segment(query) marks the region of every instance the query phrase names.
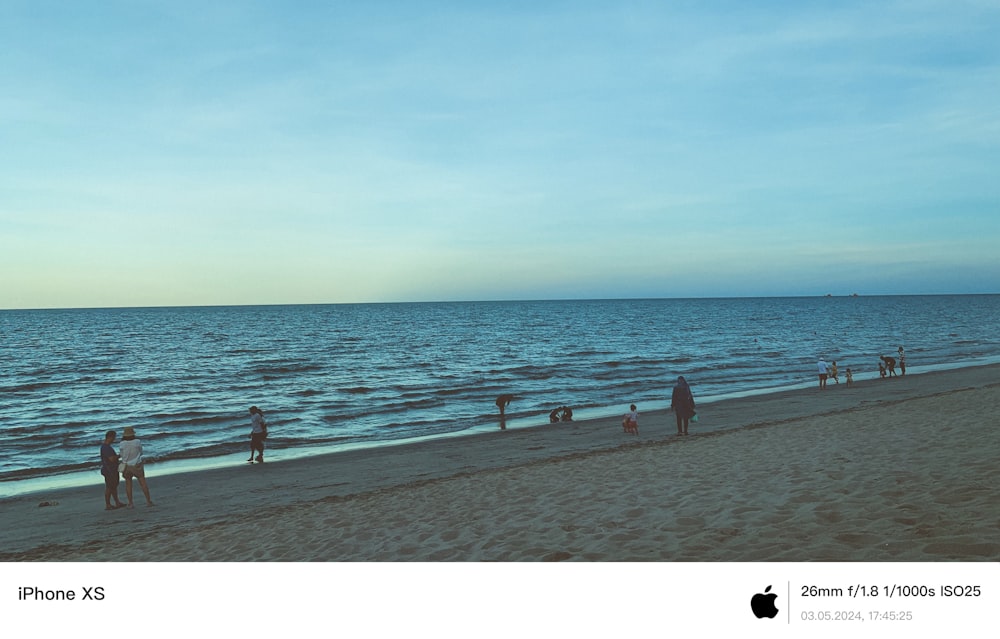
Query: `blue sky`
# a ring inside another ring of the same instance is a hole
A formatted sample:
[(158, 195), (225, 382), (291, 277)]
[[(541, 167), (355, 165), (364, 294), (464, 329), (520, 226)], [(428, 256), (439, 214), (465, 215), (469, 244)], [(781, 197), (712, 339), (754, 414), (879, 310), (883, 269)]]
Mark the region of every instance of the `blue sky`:
[(233, 2), (3, 2), (0, 12), (0, 308), (353, 302), (374, 301), (1000, 292), (1000, 5), (995, 2)]

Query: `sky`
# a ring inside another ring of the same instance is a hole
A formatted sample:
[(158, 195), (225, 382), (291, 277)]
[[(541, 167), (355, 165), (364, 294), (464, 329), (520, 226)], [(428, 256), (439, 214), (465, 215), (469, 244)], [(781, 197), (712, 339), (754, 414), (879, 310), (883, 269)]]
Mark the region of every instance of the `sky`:
[(34, 308), (476, 300), (803, 295), (1000, 293), (1000, 3), (995, 1), (815, 2), (311, 2), (65, 2), (0, 0), (0, 308)]

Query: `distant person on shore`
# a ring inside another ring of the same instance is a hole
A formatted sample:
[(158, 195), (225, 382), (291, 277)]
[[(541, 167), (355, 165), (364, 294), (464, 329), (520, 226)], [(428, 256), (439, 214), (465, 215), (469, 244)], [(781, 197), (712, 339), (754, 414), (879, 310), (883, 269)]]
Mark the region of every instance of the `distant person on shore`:
[(560, 411), (565, 407), (559, 407), (550, 412), (549, 417), (550, 423), (558, 423), (560, 420)]
[(639, 415), (635, 404), (630, 404), (630, 411), (623, 416), (623, 432), (637, 435), (639, 434), (638, 427), (638, 419)]
[(851, 369), (848, 367), (845, 372), (846, 380), (846, 387), (853, 387), (853, 375)]
[[(120, 477), (118, 468), (119, 462), (119, 457), (112, 446), (116, 438), (116, 432), (110, 429), (106, 434), (100, 450), (101, 462), (101, 472), (105, 481), (105, 496), (106, 510), (112, 510), (126, 506), (121, 501), (118, 494), (118, 489), (120, 482)], [(114, 505), (110, 502), (113, 497)]]
[(823, 359), (820, 359), (817, 366), (818, 366), (819, 387), (822, 390), (826, 388), (827, 380), (829, 374), (829, 370), (828, 365)]
[(880, 359), (879, 364), (878, 363), (880, 378), (885, 380), (886, 376), (886, 370), (884, 362)]
[(889, 377), (897, 376), (895, 369), (896, 365), (896, 361), (894, 358), (886, 356), (880, 356), (880, 358), (885, 364)]
[(898, 346), (898, 361), (901, 375), (904, 376), (906, 371), (905, 356), (904, 350), (902, 346)]
[(839, 385), (838, 369), (836, 361), (832, 361), (829, 368), (829, 378), (834, 380)]
[(686, 380), (683, 376), (679, 376), (672, 392), (671, 404), (671, 408), (675, 413), (678, 435), (688, 435), (689, 420), (695, 415), (695, 402), (690, 388)]
[(569, 407), (563, 407), (561, 417), (561, 421), (566, 422), (572, 421), (573, 415), (573, 410)]
[(267, 437), (267, 424), (262, 411), (256, 406), (251, 406), (249, 409), (252, 425), (252, 429), (250, 434), (251, 446), (251, 455), (247, 462), (252, 463), (255, 461), (254, 454), (257, 451), (256, 462), (263, 463), (264, 446), (264, 442)]
[(125, 484), (128, 508), (134, 508), (132, 478), (137, 479), (148, 506), (153, 506), (144, 472), (144, 461), (142, 444), (140, 440), (136, 438), (133, 427), (126, 427), (123, 432), (123, 440), (121, 444), (121, 458), (124, 468), (122, 475), (125, 480)]
[(495, 403), (499, 410), (500, 415), (502, 418), (505, 414), (505, 409), (515, 397), (511, 394), (503, 394), (496, 398)]

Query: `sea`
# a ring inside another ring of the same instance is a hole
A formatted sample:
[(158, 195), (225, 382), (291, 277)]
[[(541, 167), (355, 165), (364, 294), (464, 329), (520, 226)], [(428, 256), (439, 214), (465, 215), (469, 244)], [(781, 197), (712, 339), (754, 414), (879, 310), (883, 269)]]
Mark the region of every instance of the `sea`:
[(134, 427), (148, 458), (148, 471), (180, 472), (245, 462), (249, 452), (249, 405), (260, 406), (269, 422), (268, 459), (277, 460), (361, 447), (377, 447), (436, 437), (460, 437), (500, 428), (496, 396), (514, 394), (503, 424), (507, 429), (545, 427), (551, 410), (569, 405), (577, 419), (623, 414), (633, 402), (642, 410), (665, 408), (676, 376), (685, 375), (699, 403), (815, 385), (817, 359), (836, 361), (841, 372), (850, 367), (859, 381), (877, 376), (879, 358), (905, 348), (908, 374), (1000, 362), (1000, 295), (945, 295), (695, 299), (591, 300), (20, 310), (0, 310), (0, 498), (63, 485), (99, 484), (99, 447), (105, 431)]

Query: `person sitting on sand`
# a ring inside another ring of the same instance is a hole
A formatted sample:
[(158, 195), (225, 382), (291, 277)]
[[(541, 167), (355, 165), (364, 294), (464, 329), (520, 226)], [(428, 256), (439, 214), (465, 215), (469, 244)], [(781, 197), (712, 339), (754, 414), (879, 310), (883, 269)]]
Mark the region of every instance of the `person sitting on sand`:
[(136, 478), (144, 495), (148, 506), (153, 506), (144, 472), (144, 463), (143, 450), (140, 440), (135, 438), (135, 433), (133, 427), (126, 427), (123, 432), (123, 440), (121, 446), (121, 458), (124, 465), (123, 477), (126, 482), (126, 492), (128, 508), (134, 508), (132, 478)]
[(256, 406), (251, 406), (249, 412), (251, 416), (252, 428), (250, 435), (251, 445), (251, 457), (247, 460), (249, 464), (254, 462), (254, 453), (260, 451), (255, 460), (259, 463), (263, 463), (264, 445), (264, 441), (267, 437), (267, 425), (262, 411)]
[[(121, 501), (118, 494), (118, 487), (120, 483), (120, 477), (118, 469), (119, 457), (112, 447), (116, 437), (116, 431), (108, 430), (100, 449), (101, 463), (101, 472), (105, 480), (105, 493), (106, 511), (126, 506)], [(112, 496), (115, 503), (113, 507), (111, 502)]]

